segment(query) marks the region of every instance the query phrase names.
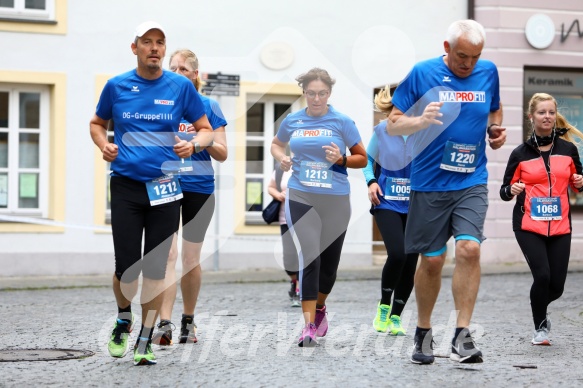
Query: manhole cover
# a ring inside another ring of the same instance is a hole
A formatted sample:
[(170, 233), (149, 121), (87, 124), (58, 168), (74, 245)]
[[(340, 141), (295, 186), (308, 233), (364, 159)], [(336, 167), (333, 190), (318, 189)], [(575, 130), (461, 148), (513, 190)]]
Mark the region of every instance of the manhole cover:
[(78, 359), (93, 356), (94, 352), (86, 350), (62, 349), (4, 349), (0, 351), (0, 362), (36, 361), (64, 360), (73, 359)]

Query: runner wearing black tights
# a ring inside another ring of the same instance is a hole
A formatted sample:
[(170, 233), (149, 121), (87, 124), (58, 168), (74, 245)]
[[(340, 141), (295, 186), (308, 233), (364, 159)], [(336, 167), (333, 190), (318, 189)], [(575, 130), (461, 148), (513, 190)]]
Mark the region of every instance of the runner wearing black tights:
[(582, 166), (576, 144), (583, 139), (583, 134), (569, 123), (558, 111), (556, 101), (551, 95), (544, 93), (536, 93), (531, 98), (527, 112), (532, 131), (528, 139), (513, 150), (509, 158), (500, 192), (501, 199), (509, 201), (516, 197), (512, 220), (513, 231), (533, 275), (533, 282), (530, 292), (531, 305), (535, 331), (532, 340), (532, 345), (551, 345), (549, 334), (551, 327), (547, 312), (548, 305), (562, 295), (566, 278), (570, 254), (572, 229), (568, 187), (577, 192), (583, 192)]
[[(393, 335), (405, 335), (405, 330), (401, 324), (401, 315), (413, 288), (418, 255), (415, 253), (405, 254), (404, 235), (408, 212), (410, 185), (410, 167), (412, 151), (412, 143), (408, 136), (390, 136), (386, 131), (386, 121), (381, 121), (375, 128), (367, 149), (368, 164), (363, 170), (368, 187), (368, 195), (372, 206), (371, 210), (383, 239), (388, 256), (382, 271), (381, 286), (381, 299), (377, 307), (377, 313), (373, 321), (373, 327), (380, 332), (388, 332)], [(393, 108), (388, 85), (376, 95), (374, 100), (376, 109), (388, 116)]]

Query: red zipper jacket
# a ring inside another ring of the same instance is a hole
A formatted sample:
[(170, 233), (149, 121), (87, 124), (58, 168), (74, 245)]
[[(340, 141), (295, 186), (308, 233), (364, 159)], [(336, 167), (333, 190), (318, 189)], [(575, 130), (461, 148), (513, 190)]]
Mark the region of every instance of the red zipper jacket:
[[(583, 192), (583, 186), (580, 190), (573, 186), (573, 173), (582, 174), (582, 167), (577, 149), (574, 144), (559, 137), (555, 137), (549, 156), (549, 166), (545, 162), (531, 136), (528, 140), (513, 150), (509, 158), (500, 192), (501, 200), (508, 201), (515, 197), (510, 194), (510, 186), (519, 181), (525, 184), (525, 190), (518, 195), (513, 211), (512, 226), (514, 231), (520, 230), (532, 232), (546, 236), (553, 236), (571, 233), (571, 217), (568, 192), (569, 185), (576, 192)], [(559, 197), (562, 219), (549, 221), (533, 220), (531, 216), (531, 200), (535, 197)]]

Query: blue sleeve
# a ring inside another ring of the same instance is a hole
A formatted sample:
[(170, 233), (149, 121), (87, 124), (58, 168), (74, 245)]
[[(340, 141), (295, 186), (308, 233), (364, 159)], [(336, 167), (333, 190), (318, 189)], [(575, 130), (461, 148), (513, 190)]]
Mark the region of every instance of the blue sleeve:
[(207, 116), (211, 125), (212, 129), (214, 130), (220, 127), (228, 125), (225, 119), (218, 102), (214, 100), (209, 98), (209, 108), (211, 108), (207, 110)]
[(362, 169), (367, 185), (370, 180), (375, 179), (374, 173), (374, 169), (373, 167), (378, 155), (378, 142), (376, 132), (373, 132), (370, 142), (367, 148), (367, 163), (366, 167)]
[(394, 93), (391, 101), (395, 107), (397, 107), (401, 112), (406, 113), (417, 101), (418, 97), (416, 94), (415, 85), (416, 83), (417, 67), (414, 67), (407, 77), (398, 85)]
[(289, 119), (288, 121), (289, 116), (289, 114), (282, 122), (276, 136), (280, 141), (284, 143), (288, 143), (290, 140)]
[(112, 82), (107, 82), (102, 91), (96, 110), (96, 115), (104, 120), (110, 120), (113, 115), (113, 92), (114, 88), (111, 83)]
[(359, 132), (353, 120), (348, 118), (347, 118), (345, 122), (344, 129), (344, 137), (345, 143), (349, 149), (357, 144), (361, 141), (361, 137)]
[(188, 102), (184, 108), (185, 112), (183, 116), (188, 122), (193, 123), (200, 119), (206, 113), (204, 105), (199, 94), (192, 83), (193, 82), (187, 81), (189, 82), (183, 83), (184, 99), (181, 100)]
[(493, 90), (492, 91), (492, 99), (490, 109), (491, 112), (494, 112), (500, 109), (500, 97), (499, 93), (500, 89), (499, 82), (499, 75), (496, 67), (493, 63), (493, 74), (492, 79), (493, 77), (492, 86)]

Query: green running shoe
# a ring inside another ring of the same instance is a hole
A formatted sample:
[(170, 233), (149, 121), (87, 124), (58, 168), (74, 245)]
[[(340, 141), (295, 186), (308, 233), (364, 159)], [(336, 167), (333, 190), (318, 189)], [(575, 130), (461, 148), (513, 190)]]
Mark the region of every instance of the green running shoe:
[(384, 333), (388, 330), (389, 322), (389, 317), (391, 306), (389, 305), (381, 304), (379, 300), (379, 302), (376, 315), (373, 321), (373, 326), (376, 331)]
[(123, 319), (117, 319), (115, 323), (112, 331), (110, 340), (108, 344), (108, 348), (109, 352), (112, 357), (121, 358), (125, 356), (128, 350), (128, 343), (129, 335), (132, 331), (135, 323), (135, 317), (133, 313), (130, 321)]
[(406, 335), (406, 331), (402, 328), (401, 321), (400, 317), (396, 315), (392, 315), (389, 320), (389, 324), (390, 334), (396, 336), (402, 336)]
[(156, 358), (152, 350), (151, 341), (147, 338), (139, 338), (134, 347), (134, 365), (137, 366), (153, 365), (157, 364)]

